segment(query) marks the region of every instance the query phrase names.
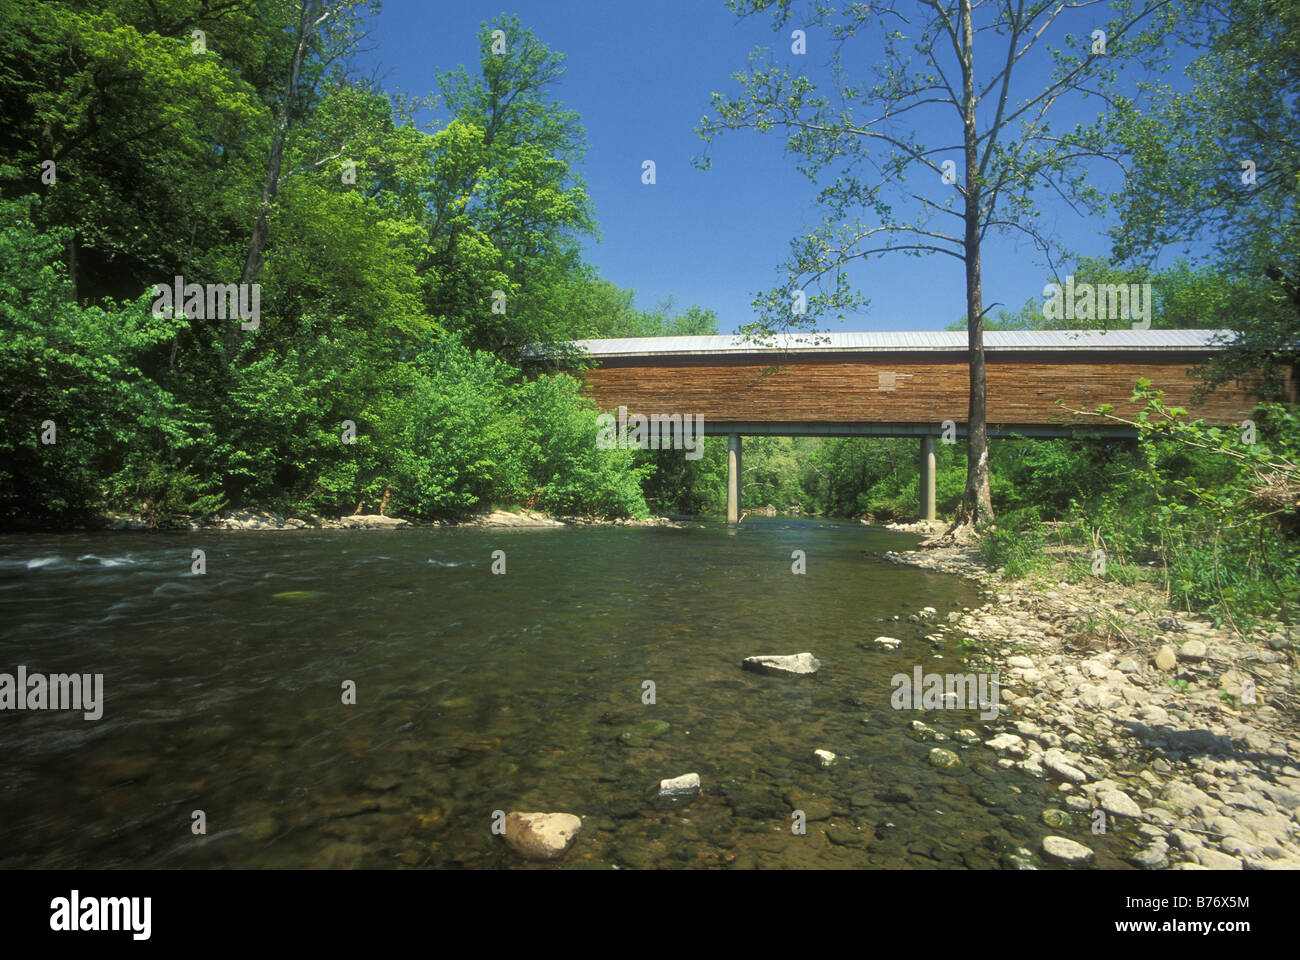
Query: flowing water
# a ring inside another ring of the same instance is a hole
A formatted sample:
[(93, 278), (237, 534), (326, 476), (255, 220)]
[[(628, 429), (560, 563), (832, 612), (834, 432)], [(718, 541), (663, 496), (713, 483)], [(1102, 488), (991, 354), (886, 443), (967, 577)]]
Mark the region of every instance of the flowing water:
[[(922, 639), (954, 608), (975, 605), (976, 589), (958, 578), (888, 564), (878, 554), (912, 546), (918, 538), (853, 524), (749, 517), (737, 528), (706, 522), (677, 528), (620, 527), (7, 536), (0, 539), (0, 672), (103, 674), (103, 717), (53, 710), (0, 711), (0, 867), (524, 867), (492, 829), (495, 811), (564, 811), (584, 817), (584, 829), (559, 867), (997, 868), (1050, 832), (1087, 840), (1085, 825), (1048, 829), (1038, 817), (1062, 798), (1053, 785), (998, 768), (991, 750), (946, 742), (966, 762), (947, 771), (926, 762), (933, 744), (912, 739), (917, 712), (891, 708), (891, 675), (964, 670), (955, 635), (936, 643)], [(764, 677), (739, 668), (744, 656), (808, 650), (823, 662), (812, 678)], [(927, 711), (924, 720), (941, 731), (988, 729), (975, 709)], [(659, 800), (658, 780), (697, 771), (704, 790), (699, 797)], [(191, 574), (193, 549), (206, 551), (206, 574)], [(870, 643), (882, 633), (904, 641), (892, 652)], [(906, 621), (927, 604), (939, 612), (930, 623)], [(813, 757), (818, 747), (839, 755), (828, 769)], [(792, 832), (792, 811), (803, 810), (806, 833)], [(806, 554), (806, 574), (792, 573), (796, 549)], [(496, 550), (504, 551), (505, 574), (492, 573)], [(1121, 865), (1102, 848), (1099, 866)]]

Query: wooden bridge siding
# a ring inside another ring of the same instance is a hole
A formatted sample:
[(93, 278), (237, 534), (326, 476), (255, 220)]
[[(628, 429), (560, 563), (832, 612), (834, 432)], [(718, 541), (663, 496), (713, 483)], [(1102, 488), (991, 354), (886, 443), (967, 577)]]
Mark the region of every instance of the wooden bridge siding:
[[(746, 359), (678, 358), (648, 362), (617, 358), (583, 374), (588, 393), (603, 410), (625, 405), (630, 412), (703, 414), (707, 422), (939, 422), (949, 419), (964, 423), (969, 405), (969, 369), (965, 358), (866, 356), (860, 359), (802, 357), (779, 366)], [(1198, 381), (1189, 374), (1199, 358), (1139, 358), (1117, 363), (1094, 357), (1084, 361), (1074, 356), (1018, 358), (987, 354), (988, 416), (989, 423), (1056, 424), (1073, 419), (1054, 404), (1057, 396), (1076, 408), (1113, 404), (1117, 415), (1129, 417), (1141, 408), (1127, 402), (1139, 377), (1165, 392), (1165, 402), (1215, 423), (1236, 423), (1249, 416), (1254, 402), (1238, 384), (1221, 387), (1197, 405), (1191, 398)]]

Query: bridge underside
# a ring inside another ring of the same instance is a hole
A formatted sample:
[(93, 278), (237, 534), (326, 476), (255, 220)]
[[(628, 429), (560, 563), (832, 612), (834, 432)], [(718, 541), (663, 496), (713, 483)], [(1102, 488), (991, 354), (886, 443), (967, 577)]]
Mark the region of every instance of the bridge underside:
[[(824, 437), (936, 437), (942, 433), (942, 427), (934, 422), (896, 422), (823, 423), (802, 421), (747, 421), (729, 422), (709, 421), (706, 416), (703, 424), (705, 435), (805, 436)], [(1035, 438), (1101, 437), (1132, 438), (1138, 435), (1136, 430), (1122, 425), (1097, 424), (989, 424), (987, 428), (988, 437), (1021, 436)], [(967, 425), (963, 422), (955, 422), (949, 435), (967, 437)]]
[[(936, 431), (933, 424), (857, 424), (756, 423), (710, 424), (706, 420), (704, 435), (727, 435), (728, 441), (727, 519), (731, 524), (739, 521), (740, 512), (741, 479), (743, 472), (743, 435), (850, 437), (861, 436), (920, 437), (919, 499), (925, 520), (936, 520), (936, 462), (935, 453)], [(1108, 429), (1093, 427), (1080, 427), (1074, 432), (1059, 427), (990, 425), (988, 431), (989, 438), (1020, 436), (1038, 438), (1082, 437), (1109, 439), (1137, 438), (1137, 432), (1129, 428)], [(955, 438), (965, 438), (968, 432), (963, 424), (948, 433)]]

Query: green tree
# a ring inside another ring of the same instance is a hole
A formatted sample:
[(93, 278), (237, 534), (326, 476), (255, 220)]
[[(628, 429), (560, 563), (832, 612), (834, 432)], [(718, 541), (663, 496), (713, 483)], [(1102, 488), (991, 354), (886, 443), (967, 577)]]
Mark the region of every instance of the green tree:
[[(1037, 225), (1036, 188), (1052, 189), (1085, 208), (1099, 208), (1103, 197), (1087, 183), (1088, 160), (1106, 153), (1105, 132), (1085, 123), (1059, 133), (1049, 126), (1057, 105), (1094, 91), (1109, 95), (1119, 66), (1151, 49), (1169, 27), (1165, 0), (1118, 0), (1103, 23), (1056, 0), (1002, 0), (994, 4), (919, 0), (914, 18), (896, 8), (818, 0), (802, 7), (801, 27), (821, 29), (832, 44), (829, 66), (836, 95), (821, 92), (813, 81), (756, 52), (749, 73), (736, 75), (742, 91), (730, 98), (714, 93), (714, 115), (705, 117), (699, 129), (706, 142), (725, 130), (784, 130), (786, 149), (799, 158), (799, 168), (818, 188), (823, 221), (791, 243), (791, 254), (783, 266), (788, 282), (754, 300), (762, 317), (747, 330), (762, 337), (784, 326), (810, 326), (827, 311), (852, 309), (865, 302), (848, 281), (845, 265), (886, 254), (950, 256), (962, 264), (966, 282), (970, 377), (968, 477), (958, 524), (970, 524), (993, 517), (988, 474), (981, 251), (987, 233), (1021, 232), (1050, 257), (1054, 243)], [(860, 38), (884, 48), (867, 81), (851, 78), (843, 51)], [(771, 12), (778, 30), (792, 21), (794, 0), (729, 0), (728, 7), (743, 16)], [(1064, 48), (1049, 46), (1070, 24), (1105, 31), (1106, 55), (1066, 32)], [(1025, 55), (1046, 44), (1051, 75), (1030, 68)], [(921, 136), (918, 116), (951, 134), (937, 146)], [(820, 289), (807, 298), (807, 314), (792, 314), (792, 294), (816, 283)], [(907, 207), (903, 215), (890, 197)]]
[[(467, 344), (512, 357), (530, 345), (549, 345), (572, 338), (582, 327), (562, 311), (572, 282), (583, 275), (578, 238), (595, 232), (594, 212), (583, 183), (573, 170), (586, 148), (578, 115), (551, 101), (547, 91), (563, 77), (563, 55), (554, 52), (513, 17), (502, 17), (481, 26), (479, 37), (482, 53), (478, 77), (471, 77), (463, 67), (439, 76), (442, 100), (453, 115), (449, 125), (435, 136), (435, 174), (430, 197), (429, 253), (422, 267), (430, 272), (428, 312), (448, 328), (462, 333)], [(493, 54), (491, 32), (500, 29), (506, 34), (506, 53)]]
[(1192, 88), (1180, 93), (1167, 84), (1144, 85), (1154, 105), (1143, 108), (1123, 97), (1113, 104), (1116, 139), (1127, 158), (1128, 178), (1116, 198), (1122, 218), (1112, 233), (1116, 259), (1145, 263), (1167, 248), (1181, 246), (1186, 253), (1195, 240), (1211, 243), (1214, 271), (1223, 277), (1215, 300), (1231, 299), (1230, 327), (1238, 336), (1211, 373), (1215, 383), (1264, 368), (1271, 371), (1277, 394), (1287, 367), (1300, 361), (1300, 119), (1300, 8), (1288, 0), (1189, 0), (1183, 4), (1187, 42), (1200, 52), (1188, 70)]

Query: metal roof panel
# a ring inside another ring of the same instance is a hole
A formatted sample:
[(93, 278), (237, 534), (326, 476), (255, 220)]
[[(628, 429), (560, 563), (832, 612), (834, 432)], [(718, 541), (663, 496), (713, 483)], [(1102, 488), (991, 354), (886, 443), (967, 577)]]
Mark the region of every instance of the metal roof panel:
[[(653, 337), (573, 341), (592, 357), (728, 354), (943, 351), (966, 350), (968, 334), (964, 331), (876, 331), (824, 333), (783, 333), (758, 343), (736, 335)], [(984, 345), (987, 352), (1023, 350), (1217, 350), (1236, 336), (1229, 330), (1119, 330), (1017, 331), (985, 331)]]

